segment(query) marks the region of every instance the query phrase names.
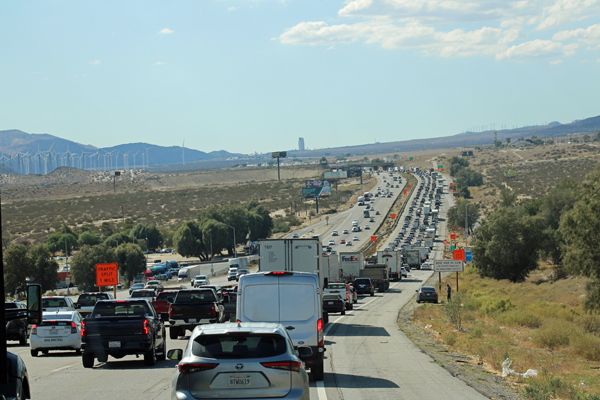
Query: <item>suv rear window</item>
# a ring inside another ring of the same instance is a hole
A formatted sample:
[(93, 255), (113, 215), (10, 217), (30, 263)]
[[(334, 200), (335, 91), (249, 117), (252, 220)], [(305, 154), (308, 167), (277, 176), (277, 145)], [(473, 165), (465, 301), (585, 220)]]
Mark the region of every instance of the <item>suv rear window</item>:
[(42, 299), (42, 306), (43, 308), (60, 307), (67, 307), (67, 303), (64, 299), (60, 298), (50, 298), (46, 299)]
[(286, 340), (283, 336), (275, 334), (236, 334), (235, 332), (232, 334), (208, 335), (198, 336), (194, 341), (192, 348), (192, 355), (199, 357), (220, 359), (243, 358), (266, 358), (284, 354), (287, 350)]
[(156, 302), (157, 301), (162, 302), (162, 301), (166, 301), (171, 303), (175, 301), (174, 300), (177, 294), (177, 292), (160, 292), (162, 293), (158, 294)]
[(211, 290), (195, 291), (187, 290), (185, 291), (180, 291), (176, 298), (176, 302), (180, 303), (183, 302), (189, 302), (202, 301), (213, 302), (216, 300), (215, 293)]
[(87, 294), (83, 293), (85, 294), (80, 295), (77, 302), (80, 306), (93, 306), (95, 305), (97, 301), (109, 299), (109, 296), (105, 293), (99, 293)]
[(155, 293), (154, 290), (136, 290), (132, 292), (131, 298), (150, 298), (155, 297)]
[(368, 284), (370, 283), (370, 279), (360, 278), (358, 279), (356, 279), (355, 282), (357, 284)]
[(95, 317), (106, 316), (116, 316), (139, 315), (151, 314), (151, 313), (146, 302), (103, 302), (96, 304), (93, 312)]

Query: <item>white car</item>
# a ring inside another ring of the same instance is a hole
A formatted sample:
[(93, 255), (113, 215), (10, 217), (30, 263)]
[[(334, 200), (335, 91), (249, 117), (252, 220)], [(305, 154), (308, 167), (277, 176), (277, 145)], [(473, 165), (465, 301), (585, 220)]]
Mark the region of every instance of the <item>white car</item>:
[(331, 246), (335, 245), (335, 241), (333, 240), (329, 240), (328, 244), (330, 245), (328, 246)]
[(338, 232), (339, 231), (336, 230), (332, 231), (332, 236), (338, 236)]
[(293, 233), (295, 234), (292, 234), (292, 238), (295, 238), (293, 239), (298, 238), (299, 238), (299, 235), (297, 233)]
[(401, 274), (402, 278), (407, 278), (408, 276), (407, 270), (403, 267), (401, 269)]
[[(205, 275), (197, 275), (199, 276), (195, 276), (194, 279), (193, 285), (194, 287), (198, 287), (210, 284), (210, 282), (209, 278)], [(239, 274), (239, 269), (238, 272)]]
[(42, 296), (42, 312), (63, 311), (76, 311), (76, 307), (72, 299), (66, 296)]
[(433, 269), (430, 263), (426, 262), (421, 265), (421, 270), (431, 270)]
[(343, 234), (349, 234), (349, 231), (345, 229), (343, 230)]
[(356, 236), (354, 236), (353, 239), (353, 241), (359, 241), (359, 238)]
[(370, 225), (366, 224), (368, 225), (365, 225), (364, 229), (366, 230), (370, 230)]
[(81, 354), (81, 323), (83, 319), (78, 311), (59, 310), (51, 312), (43, 312), (43, 321), (39, 324), (32, 325), (30, 336), (30, 351), (32, 357), (36, 357), (39, 351), (45, 354), (50, 350), (74, 350), (77, 354)]

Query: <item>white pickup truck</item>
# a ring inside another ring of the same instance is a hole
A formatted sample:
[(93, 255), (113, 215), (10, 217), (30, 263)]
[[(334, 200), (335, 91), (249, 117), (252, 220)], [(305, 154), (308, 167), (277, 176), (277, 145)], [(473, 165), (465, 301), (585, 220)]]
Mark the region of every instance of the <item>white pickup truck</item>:
[(324, 294), (340, 294), (345, 302), (345, 306), (346, 310), (353, 310), (353, 294), (351, 290), (350, 285), (342, 282), (334, 282), (328, 284), (324, 290)]

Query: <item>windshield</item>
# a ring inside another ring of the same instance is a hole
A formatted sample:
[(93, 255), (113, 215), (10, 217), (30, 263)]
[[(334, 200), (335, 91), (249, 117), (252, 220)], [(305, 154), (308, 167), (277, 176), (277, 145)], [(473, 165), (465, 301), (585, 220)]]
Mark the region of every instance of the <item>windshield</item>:
[(97, 301), (102, 300), (108, 299), (109, 298), (107, 294), (101, 293), (97, 293), (99, 294), (83, 294), (79, 296), (77, 303), (81, 306), (91, 306), (95, 305)]
[(203, 291), (183, 291), (179, 292), (176, 298), (176, 303), (185, 302), (192, 302), (201, 301), (212, 302), (216, 301), (215, 294), (212, 290), (207, 290)]
[(155, 297), (155, 295), (154, 291), (134, 291), (131, 296), (133, 298), (148, 298)]
[(93, 313), (95, 318), (103, 316), (117, 316), (140, 315), (151, 314), (148, 308), (148, 304), (145, 302), (131, 302), (122, 301), (118, 302), (104, 302), (98, 303), (94, 309)]
[(275, 334), (236, 334), (235, 332), (232, 334), (208, 335), (199, 336), (193, 341), (192, 352), (193, 356), (219, 359), (244, 358), (265, 358), (277, 356), (286, 353), (287, 349), (286, 340), (283, 336)]

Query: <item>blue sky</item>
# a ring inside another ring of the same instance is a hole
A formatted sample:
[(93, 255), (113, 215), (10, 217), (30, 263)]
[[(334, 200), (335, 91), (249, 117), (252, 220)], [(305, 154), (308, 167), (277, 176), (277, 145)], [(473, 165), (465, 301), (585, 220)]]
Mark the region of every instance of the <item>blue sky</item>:
[(0, 129), (19, 129), (29, 133), (47, 133), (100, 148), (139, 141), (166, 146), (184, 146), (204, 151), (223, 150), (242, 153), (297, 149), (298, 137), (304, 137), (307, 149), (452, 135), (467, 130), (541, 124), (557, 120), (563, 123), (600, 114), (600, 0), (345, 0), (268, 0), (110, 1), (0, 1)]

